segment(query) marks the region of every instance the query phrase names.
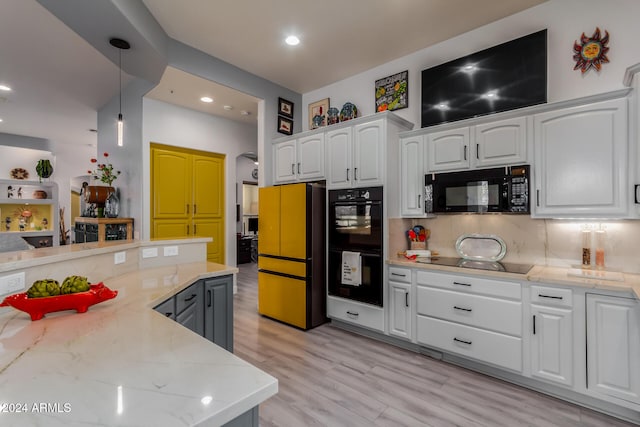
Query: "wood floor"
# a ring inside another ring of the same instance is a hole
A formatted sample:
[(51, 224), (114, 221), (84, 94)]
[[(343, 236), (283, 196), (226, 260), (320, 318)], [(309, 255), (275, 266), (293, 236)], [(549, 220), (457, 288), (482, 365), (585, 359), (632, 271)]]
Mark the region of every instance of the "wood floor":
[(406, 350), (345, 331), (327, 324), (305, 332), (257, 315), (257, 266), (253, 264), (241, 264), (235, 305), (234, 354), (279, 379), (279, 392), (260, 406), (260, 426), (493, 426), (629, 426), (633, 425), (584, 408)]

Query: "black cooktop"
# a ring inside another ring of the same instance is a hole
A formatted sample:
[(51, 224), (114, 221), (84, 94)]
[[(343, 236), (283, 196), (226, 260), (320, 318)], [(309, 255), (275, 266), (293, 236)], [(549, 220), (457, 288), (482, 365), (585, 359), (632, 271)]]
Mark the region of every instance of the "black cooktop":
[(492, 261), (482, 261), (451, 257), (433, 257), (431, 258), (417, 258), (416, 262), (420, 263), (468, 268), (502, 272), (506, 272), (520, 274), (525, 274), (534, 266), (530, 264), (523, 264)]

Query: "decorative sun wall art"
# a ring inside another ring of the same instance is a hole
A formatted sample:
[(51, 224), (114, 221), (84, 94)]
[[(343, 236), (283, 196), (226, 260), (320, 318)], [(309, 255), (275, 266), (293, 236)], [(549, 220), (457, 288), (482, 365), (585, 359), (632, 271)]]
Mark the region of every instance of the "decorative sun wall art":
[(601, 38), (601, 33), (598, 26), (591, 37), (587, 37), (583, 32), (579, 43), (574, 41), (574, 54), (573, 58), (576, 62), (574, 70), (580, 69), (582, 74), (593, 68), (599, 72), (602, 64), (610, 62), (606, 54), (609, 50), (607, 44), (609, 41), (609, 35), (608, 31), (604, 31), (605, 35)]

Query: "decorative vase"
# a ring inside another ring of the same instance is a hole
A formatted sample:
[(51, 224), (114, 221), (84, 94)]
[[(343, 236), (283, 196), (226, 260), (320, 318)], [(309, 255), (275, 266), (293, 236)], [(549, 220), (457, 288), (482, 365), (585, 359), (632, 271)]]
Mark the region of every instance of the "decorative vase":
[(41, 183), (43, 178), (48, 178), (52, 175), (53, 171), (53, 168), (50, 162), (50, 160), (46, 159), (42, 159), (40, 160), (39, 160), (36, 166), (36, 171), (39, 177), (39, 180)]
[(117, 218), (119, 213), (119, 199), (117, 196), (117, 191), (113, 191), (108, 197), (105, 203), (104, 210), (104, 215), (109, 218)]

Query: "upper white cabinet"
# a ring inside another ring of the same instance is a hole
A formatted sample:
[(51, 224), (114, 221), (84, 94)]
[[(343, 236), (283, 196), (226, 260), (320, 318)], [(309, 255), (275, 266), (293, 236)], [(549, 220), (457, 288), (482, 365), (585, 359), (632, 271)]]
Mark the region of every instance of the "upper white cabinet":
[(591, 394), (636, 410), (640, 407), (640, 304), (636, 299), (591, 294), (587, 294), (587, 389)]
[(274, 174), (274, 183), (283, 183), (288, 182), (317, 180), (325, 178), (325, 137), (324, 133), (318, 133), (290, 140), (280, 142), (273, 144)]
[(627, 97), (554, 110), (534, 115), (535, 191), (532, 191), (532, 212), (534, 217), (611, 217), (628, 215), (628, 172)]
[(424, 146), (423, 137), (421, 135), (400, 139), (400, 155), (401, 215), (406, 216), (425, 216), (424, 205)]
[(470, 127), (466, 127), (444, 131), (426, 134), (426, 160), (428, 172), (435, 172), (465, 169), (469, 168), (470, 164), (468, 152), (470, 141)]
[(527, 159), (527, 117), (517, 117), (468, 126), (429, 133), (425, 134), (426, 142), (426, 156), (427, 172), (431, 173), (435, 172), (461, 170), (478, 167), (501, 166), (526, 163)]
[(474, 154), (472, 163), (479, 167), (500, 166), (514, 164), (522, 164), (527, 162), (527, 148), (526, 117), (517, 117), (517, 118), (502, 120), (495, 122), (476, 125), (474, 128), (475, 147), (470, 147)]
[(381, 186), (384, 182), (384, 160), (385, 126), (383, 120), (376, 120), (368, 123), (362, 123), (354, 126), (328, 131), (326, 135), (327, 145), (327, 162), (329, 166), (327, 181), (327, 188), (334, 189), (367, 186)]

